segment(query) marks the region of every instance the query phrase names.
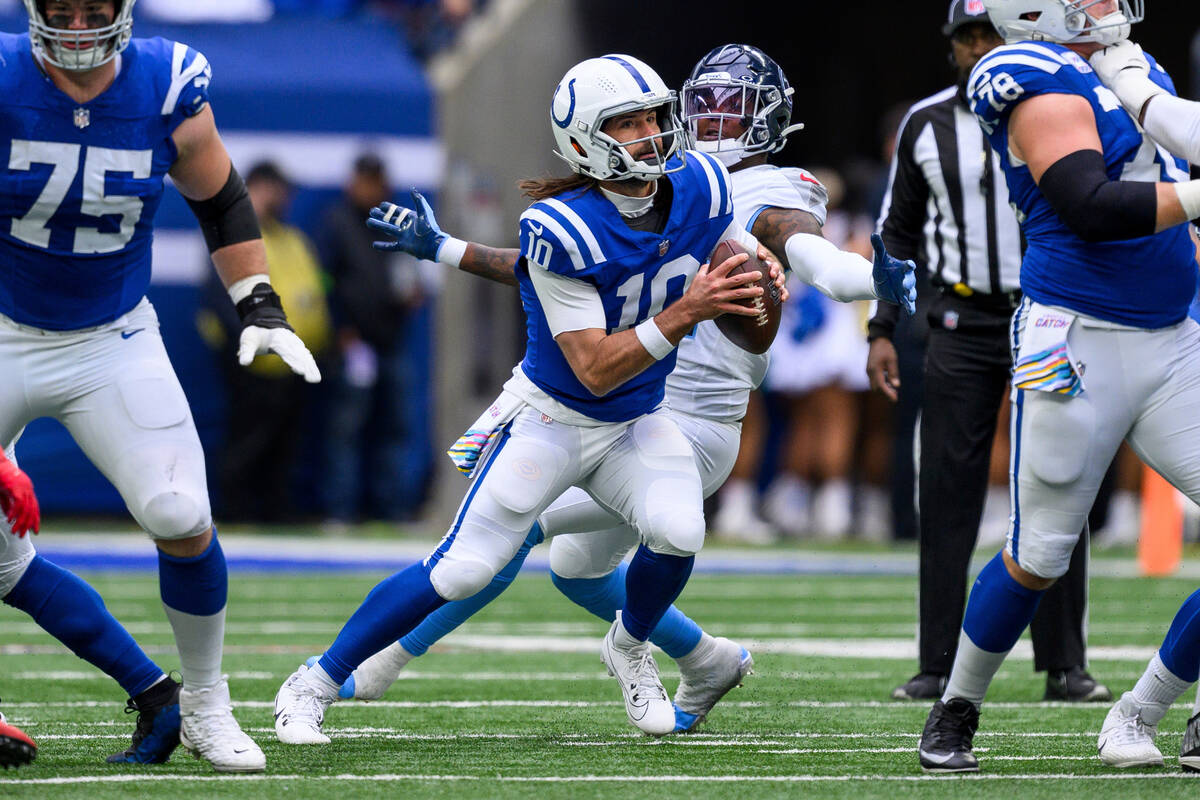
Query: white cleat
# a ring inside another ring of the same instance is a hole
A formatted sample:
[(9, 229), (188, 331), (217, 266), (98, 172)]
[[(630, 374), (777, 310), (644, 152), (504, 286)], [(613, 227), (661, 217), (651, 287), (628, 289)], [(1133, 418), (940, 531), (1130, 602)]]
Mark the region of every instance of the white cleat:
[(330, 738), (321, 731), (325, 712), (336, 699), (336, 694), (314, 680), (309, 680), (306, 675), (310, 669), (303, 664), (282, 685), (275, 698), (275, 728), (278, 740), (286, 744), (324, 744), (330, 742)]
[(616, 676), (622, 688), (628, 719), (638, 728), (649, 735), (660, 736), (673, 732), (675, 728), (675, 710), (658, 674), (658, 669), (651, 653), (649, 643), (632, 640), (621, 624), (621, 615), (618, 610), (615, 622), (602, 642), (601, 655), (610, 675)]
[(265, 756), (260, 748), (240, 727), (233, 715), (227, 680), (223, 678), (214, 686), (207, 689), (189, 690), (186, 684), (181, 688), (179, 696), (180, 718), (180, 744), (196, 758), (208, 761), (217, 772), (240, 773), (261, 772), (265, 770)]
[(1155, 766), (1164, 766), (1163, 756), (1154, 743), (1158, 726), (1145, 725), (1136, 706), (1128, 691), (1109, 711), (1104, 721), (1098, 740), (1099, 757), (1106, 764), (1120, 768)]
[(735, 642), (723, 637), (713, 638), (708, 653), (696, 664), (688, 663), (688, 658), (679, 659), (681, 680), (675, 695), (676, 721), (676, 733), (694, 730), (712, 709), (729, 691), (741, 685), (745, 676), (752, 672), (753, 658), (748, 651)]
[(367, 701), (379, 700), (398, 678), (401, 671), (414, 656), (406, 651), (398, 642), (394, 643), (367, 659), (354, 670), (339, 693), (339, 698)]

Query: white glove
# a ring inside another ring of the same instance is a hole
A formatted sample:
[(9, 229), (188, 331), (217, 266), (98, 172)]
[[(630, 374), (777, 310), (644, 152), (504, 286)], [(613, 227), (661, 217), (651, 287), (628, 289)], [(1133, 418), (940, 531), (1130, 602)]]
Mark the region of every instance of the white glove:
[(238, 354), (239, 363), (243, 366), (248, 366), (256, 356), (274, 352), (297, 374), (301, 375), (309, 383), (318, 383), (321, 379), (321, 374), (313, 357), (307, 348), (296, 334), (288, 328), (280, 327), (266, 328), (250, 325), (243, 329), (240, 336)]
[(1158, 94), (1167, 94), (1166, 90), (1154, 83), (1149, 76), (1150, 67), (1140, 46), (1128, 39), (1118, 44), (1102, 49), (1091, 56), (1089, 62), (1102, 82), (1114, 92), (1125, 108), (1135, 119), (1139, 118), (1147, 102)]

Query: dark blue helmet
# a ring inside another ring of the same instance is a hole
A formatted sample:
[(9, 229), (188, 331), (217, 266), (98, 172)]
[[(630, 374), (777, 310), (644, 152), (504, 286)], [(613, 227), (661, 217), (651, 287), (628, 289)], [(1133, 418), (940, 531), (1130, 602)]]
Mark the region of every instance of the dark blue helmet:
[(778, 64), (757, 47), (741, 44), (728, 44), (713, 49), (697, 63), (683, 86), (681, 93), (690, 147), (715, 155), (729, 167), (751, 155), (777, 152), (784, 147), (788, 135), (802, 128), (802, 124), (790, 125), (792, 110), (792, 89)]

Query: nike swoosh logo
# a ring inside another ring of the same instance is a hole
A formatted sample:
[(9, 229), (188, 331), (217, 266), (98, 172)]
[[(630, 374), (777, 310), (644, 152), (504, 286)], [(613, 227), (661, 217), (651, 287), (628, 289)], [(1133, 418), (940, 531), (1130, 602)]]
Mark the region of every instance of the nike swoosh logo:
[(953, 758), (954, 753), (944, 754), (937, 754), (922, 750), (920, 752), (921, 757), (929, 761), (940, 764), (946, 763)]
[(531, 230), (538, 236), (542, 235), (544, 231), (544, 227), (531, 222), (530, 225)]
[(127, 331), (122, 331), (120, 336), (124, 339), (128, 339), (137, 334), (145, 330), (145, 328), (140, 328)]
[(248, 752), (249, 752), (249, 748), (243, 748), (239, 749), (234, 749), (233, 752), (235, 754), (242, 754)]

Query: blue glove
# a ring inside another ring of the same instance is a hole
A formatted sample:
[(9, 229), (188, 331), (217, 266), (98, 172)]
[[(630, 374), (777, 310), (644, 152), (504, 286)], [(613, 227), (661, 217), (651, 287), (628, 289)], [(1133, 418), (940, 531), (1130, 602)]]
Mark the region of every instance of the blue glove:
[(415, 211), (386, 202), (372, 209), (366, 225), (391, 237), (396, 241), (377, 241), (372, 243), (375, 249), (386, 251), (402, 251), (424, 260), (437, 261), (439, 247), (450, 236), (439, 228), (432, 209), (426, 200), (416, 189), (411, 189), (411, 195)]
[(916, 291), (915, 264), (912, 260), (901, 261), (889, 255), (879, 234), (871, 234), (871, 241), (874, 251), (872, 275), (876, 295), (881, 299), (898, 304), (910, 315), (915, 314)]

